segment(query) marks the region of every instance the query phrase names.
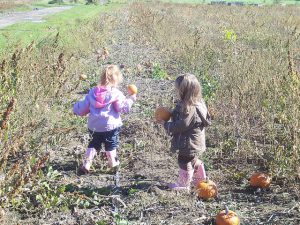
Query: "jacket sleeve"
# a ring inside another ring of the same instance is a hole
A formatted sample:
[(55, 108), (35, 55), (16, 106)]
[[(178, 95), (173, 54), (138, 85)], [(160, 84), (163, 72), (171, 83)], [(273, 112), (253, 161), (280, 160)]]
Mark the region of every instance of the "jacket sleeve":
[(124, 93), (120, 93), (117, 99), (113, 102), (113, 106), (116, 111), (122, 113), (129, 113), (134, 102), (134, 99), (132, 98), (127, 98), (122, 94)]
[(164, 125), (164, 127), (170, 135), (170, 133), (173, 134), (182, 133), (190, 129), (194, 124), (194, 119), (193, 117), (194, 113), (192, 112), (188, 113), (180, 113), (180, 119), (172, 122), (166, 122)]
[(90, 110), (89, 109), (90, 105), (88, 97), (88, 95), (87, 95), (84, 100), (76, 102), (73, 107), (73, 110), (74, 114), (78, 115), (79, 116), (84, 116), (88, 114)]

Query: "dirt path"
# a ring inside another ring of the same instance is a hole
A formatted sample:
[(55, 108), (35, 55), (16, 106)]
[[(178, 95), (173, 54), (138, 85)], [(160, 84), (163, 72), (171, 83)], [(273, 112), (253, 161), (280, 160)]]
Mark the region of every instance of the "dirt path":
[(72, 8), (72, 6), (66, 6), (62, 7), (56, 7), (41, 9), (35, 10), (28, 12), (17, 12), (9, 13), (2, 15), (0, 15), (0, 29), (2, 29), (13, 24), (23, 22), (36, 22), (36, 23), (45, 21), (43, 19), (43, 18), (48, 15), (54, 14), (68, 9)]

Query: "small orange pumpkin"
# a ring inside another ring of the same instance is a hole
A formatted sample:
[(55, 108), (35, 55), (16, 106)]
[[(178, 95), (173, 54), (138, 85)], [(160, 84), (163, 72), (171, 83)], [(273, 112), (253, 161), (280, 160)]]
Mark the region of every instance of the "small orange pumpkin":
[(228, 208), (226, 205), (225, 210), (223, 210), (217, 215), (216, 220), (216, 225), (238, 225), (240, 224), (240, 220), (236, 213), (234, 211), (228, 210)]
[(158, 107), (155, 112), (155, 119), (158, 121), (162, 120), (166, 121), (169, 121), (171, 117), (171, 113), (169, 109), (165, 107)]
[(218, 193), (216, 184), (213, 181), (209, 180), (202, 180), (204, 181), (200, 181), (197, 186), (197, 190), (196, 190), (199, 197), (205, 200), (207, 200), (216, 197)]
[(127, 87), (127, 88), (130, 95), (136, 94), (137, 92), (137, 87), (133, 84), (132, 84)]
[(87, 75), (83, 74), (80, 74), (79, 79), (82, 80), (86, 80), (87, 79)]
[(269, 187), (271, 182), (271, 177), (264, 173), (260, 172), (257, 172), (253, 174), (252, 175), (250, 178), (250, 185), (253, 187), (263, 188), (264, 189)]

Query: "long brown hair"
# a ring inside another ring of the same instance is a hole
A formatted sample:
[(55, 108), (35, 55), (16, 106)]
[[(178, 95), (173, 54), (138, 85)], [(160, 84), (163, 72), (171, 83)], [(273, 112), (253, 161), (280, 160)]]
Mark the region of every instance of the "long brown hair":
[(179, 75), (175, 81), (175, 86), (177, 90), (178, 91), (182, 106), (183, 106), (183, 110), (189, 111), (190, 107), (198, 104), (202, 99), (202, 89), (200, 83), (196, 77), (196, 76), (192, 74), (187, 73), (185, 74)]
[(100, 85), (105, 86), (109, 85), (112, 86), (117, 86), (122, 80), (123, 79), (122, 74), (118, 66), (114, 65), (108, 65), (103, 71), (101, 75), (100, 81)]

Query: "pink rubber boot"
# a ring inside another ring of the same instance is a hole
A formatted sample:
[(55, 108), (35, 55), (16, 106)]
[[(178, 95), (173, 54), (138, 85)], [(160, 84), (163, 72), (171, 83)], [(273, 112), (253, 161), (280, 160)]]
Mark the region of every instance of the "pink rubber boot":
[(168, 186), (169, 188), (176, 191), (180, 191), (182, 190), (189, 191), (190, 189), (190, 184), (192, 180), (194, 170), (187, 170), (179, 169), (179, 176), (177, 182), (178, 183), (170, 184)]
[(199, 182), (206, 179), (206, 174), (203, 162), (197, 159), (196, 163), (195, 163), (194, 167), (193, 182), (194, 186), (197, 186)]
[(119, 165), (120, 163), (117, 157), (117, 153), (116, 149), (115, 149), (111, 151), (107, 151), (105, 152), (108, 160), (108, 165), (111, 167), (115, 167)]
[(82, 172), (87, 173), (90, 171), (90, 166), (91, 168), (93, 158), (95, 157), (97, 153), (95, 149), (93, 148), (88, 148), (86, 152), (85, 158), (82, 166), (81, 169)]

